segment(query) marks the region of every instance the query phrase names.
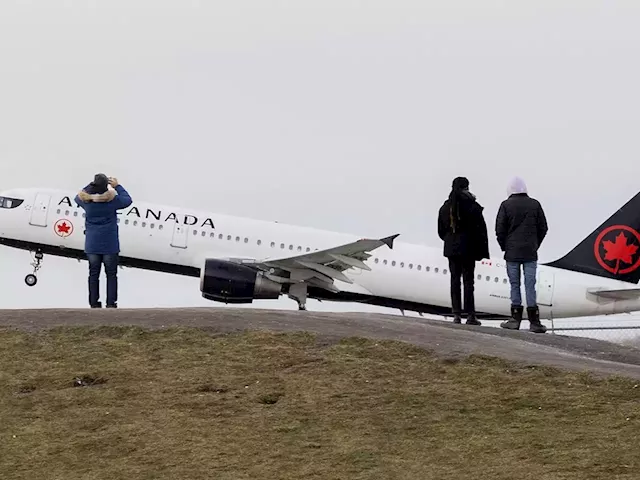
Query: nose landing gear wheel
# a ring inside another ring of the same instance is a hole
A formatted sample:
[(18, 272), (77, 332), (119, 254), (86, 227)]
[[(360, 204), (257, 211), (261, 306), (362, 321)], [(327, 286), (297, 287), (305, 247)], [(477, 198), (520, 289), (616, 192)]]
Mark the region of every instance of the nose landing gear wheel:
[(41, 267), (41, 265), (43, 258), (43, 253), (40, 251), (36, 251), (34, 260), (31, 264), (34, 269), (32, 274), (26, 275), (25, 280), (26, 285), (31, 287), (37, 284), (37, 279), (36, 274)]

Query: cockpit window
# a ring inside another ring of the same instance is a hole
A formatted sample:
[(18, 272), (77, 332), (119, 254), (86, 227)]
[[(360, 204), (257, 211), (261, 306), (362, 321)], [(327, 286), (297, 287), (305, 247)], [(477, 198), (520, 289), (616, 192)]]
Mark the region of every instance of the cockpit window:
[(11, 208), (15, 208), (22, 204), (24, 200), (22, 199), (11, 198), (5, 197), (0, 197), (0, 208), (11, 209)]

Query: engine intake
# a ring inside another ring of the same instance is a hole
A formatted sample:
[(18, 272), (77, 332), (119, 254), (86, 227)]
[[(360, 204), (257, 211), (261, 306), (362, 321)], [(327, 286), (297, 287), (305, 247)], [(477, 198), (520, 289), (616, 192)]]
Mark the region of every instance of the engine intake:
[(252, 303), (254, 299), (278, 299), (282, 291), (282, 285), (265, 277), (262, 272), (257, 271), (247, 266), (216, 259), (207, 259), (201, 272), (200, 283), (200, 288), (203, 297), (209, 300), (227, 303)]

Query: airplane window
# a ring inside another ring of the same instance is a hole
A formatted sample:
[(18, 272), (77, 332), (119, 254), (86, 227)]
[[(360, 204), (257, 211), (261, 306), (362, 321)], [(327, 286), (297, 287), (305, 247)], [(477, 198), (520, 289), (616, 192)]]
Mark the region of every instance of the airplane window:
[(10, 198), (4, 197), (0, 197), (0, 208), (11, 209), (11, 208), (15, 208), (22, 204), (24, 200), (22, 199)]
[(401, 268), (404, 268), (404, 262), (401, 262), (400, 264)]
[(490, 276), (486, 276), (486, 281), (490, 281)]
[(413, 265), (411, 262), (409, 265), (409, 269), (413, 269)]
[(280, 246), (281, 249), (284, 249), (285, 248), (285, 244), (283, 243), (281, 243)]
[(232, 238), (232, 236), (230, 235), (229, 236), (228, 234), (227, 239), (229, 242)]
[(129, 219), (125, 219), (125, 225), (128, 225), (129, 223)]
[(257, 240), (257, 245), (261, 245), (262, 241), (261, 243), (261, 240)]
[(310, 247), (307, 247), (306, 250), (306, 252), (310, 252), (311, 248), (310, 250)]
[(499, 282), (499, 278), (497, 277), (496, 276), (494, 280), (496, 284), (497, 283)]
[(136, 226), (137, 226), (137, 222), (138, 224), (137, 220), (134, 220), (133, 225)]
[(298, 246), (297, 249), (297, 251), (300, 251), (298, 252), (302, 251), (302, 247), (300, 246)]
[(507, 280), (505, 277), (503, 280), (503, 284), (507, 284)]
[(396, 261), (392, 261), (391, 265), (394, 266), (396, 266)]
[(379, 259), (377, 258), (376, 257), (374, 261), (376, 264), (379, 263)]
[(158, 228), (161, 230), (163, 229), (163, 224), (160, 224)]
[(479, 273), (477, 276), (478, 281), (479, 280), (483, 279), (482, 278), (482, 277)]
[(145, 223), (147, 222), (142, 222), (142, 227), (145, 228), (147, 224)]
[(388, 264), (386, 263), (388, 263), (386, 259), (384, 261), (383, 259), (383, 264), (386, 265)]
[(275, 246), (275, 242), (271, 242), (270, 245), (273, 249)]
[(218, 238), (221, 240), (223, 239), (223, 234), (219, 234)]
[(202, 231), (201, 236), (204, 237), (206, 236), (206, 232), (204, 231)]
[(67, 217), (70, 213), (70, 211), (68, 210), (67, 211), (66, 209), (65, 214)]
[(435, 273), (438, 273), (439, 272), (439, 268), (436, 267), (434, 270)]
[(293, 250), (293, 245), (290, 245), (289, 248), (291, 250)]
[(82, 215), (83, 219), (84, 218), (86, 217), (86, 213), (83, 212)]
[(151, 223), (150, 226), (151, 229), (154, 229), (155, 227), (155, 223)]
[(429, 272), (430, 271), (430, 267), (428, 266), (426, 266), (425, 269), (425, 271)]
[(237, 243), (238, 242), (240, 241), (240, 237), (238, 236), (237, 235), (235, 239)]
[(245, 237), (244, 239), (244, 243), (248, 243), (248, 238)]
[(419, 271), (423, 268), (422, 267), (421, 265), (418, 265), (417, 268)]
[(443, 272), (443, 274), (447, 274), (447, 269), (444, 269)]
[(74, 217), (77, 217), (78, 216), (78, 212), (76, 211), (74, 211)]
[(60, 214), (61, 213), (61, 209), (57, 209), (57, 214)]

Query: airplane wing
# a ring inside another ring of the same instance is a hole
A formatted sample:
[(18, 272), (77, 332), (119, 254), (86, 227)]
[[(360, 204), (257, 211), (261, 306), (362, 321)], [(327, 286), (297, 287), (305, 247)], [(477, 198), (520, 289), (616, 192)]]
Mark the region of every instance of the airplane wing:
[[(333, 284), (335, 279), (349, 284), (353, 283), (343, 272), (353, 267), (365, 270), (372, 270), (363, 262), (371, 256), (370, 252), (384, 245), (393, 248), (393, 243), (398, 234), (380, 239), (364, 239), (323, 250), (291, 256), (271, 258), (260, 260), (242, 260), (241, 263), (255, 266), (267, 272), (267, 276), (273, 280), (283, 283), (293, 283), (306, 282), (311, 285), (322, 287), (334, 291), (338, 291)], [(284, 276), (287, 271), (289, 276)]]

